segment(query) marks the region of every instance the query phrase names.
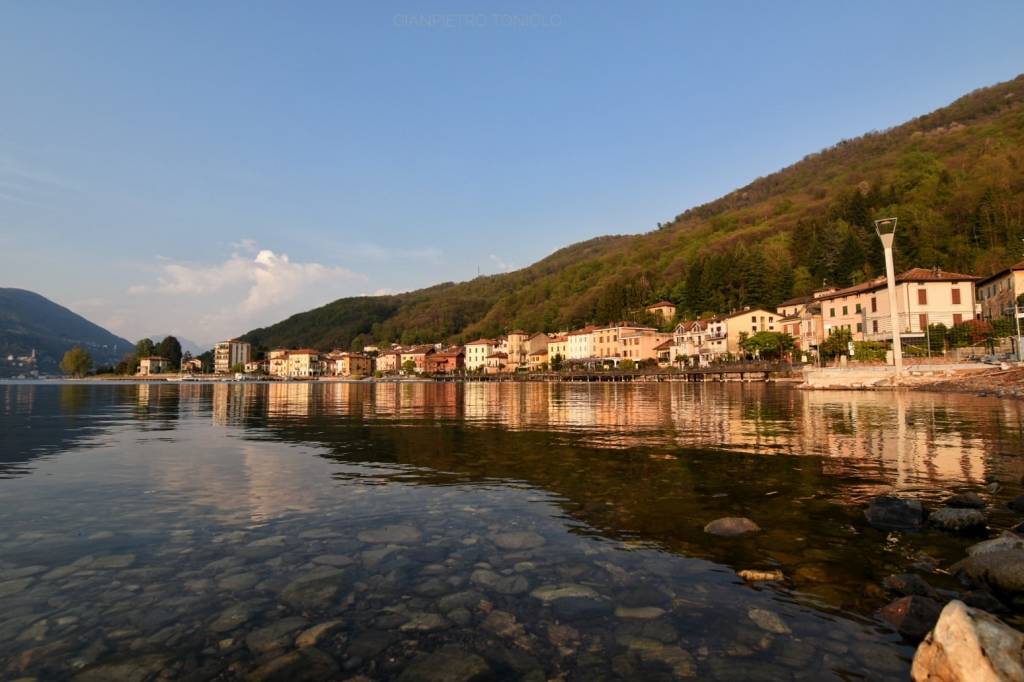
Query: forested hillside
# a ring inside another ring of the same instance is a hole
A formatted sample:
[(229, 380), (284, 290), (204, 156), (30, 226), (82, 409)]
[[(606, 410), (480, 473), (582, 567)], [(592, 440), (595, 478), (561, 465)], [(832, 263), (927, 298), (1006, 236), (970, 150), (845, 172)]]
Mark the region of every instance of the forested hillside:
[(132, 344), (64, 307), (36, 293), (16, 288), (0, 288), (0, 356), (28, 356), (33, 350), (37, 353), (39, 370), (43, 372), (56, 372), (63, 354), (74, 346), (80, 346), (90, 353), (95, 364), (112, 364), (118, 361), (123, 354), (133, 348)]
[(892, 129), (841, 142), (710, 203), (692, 208), (647, 234), (598, 238), (570, 246), (522, 270), (393, 296), (345, 298), (245, 335), (259, 346), (351, 347), (371, 342), (463, 341), (474, 336), (495, 335), (513, 327), (551, 331), (623, 318), (642, 305), (664, 297), (678, 302), (688, 315), (727, 311), (745, 305), (770, 305), (828, 283), (846, 286), (881, 272), (881, 254), (871, 221), (877, 217), (898, 216), (897, 269), (920, 266), (986, 275), (1024, 256), (1024, 75), (1012, 81), (976, 91), (943, 108)]

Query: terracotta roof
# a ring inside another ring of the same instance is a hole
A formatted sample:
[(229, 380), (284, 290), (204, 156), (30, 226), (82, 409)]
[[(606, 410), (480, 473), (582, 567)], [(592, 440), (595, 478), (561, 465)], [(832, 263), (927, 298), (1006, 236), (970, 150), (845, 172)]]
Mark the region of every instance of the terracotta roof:
[[(948, 272), (937, 269), (921, 268), (913, 268), (895, 276), (896, 283), (923, 282), (939, 282), (978, 281), (978, 277), (973, 275)], [(819, 301), (829, 300), (880, 289), (886, 287), (886, 279), (883, 275), (866, 282), (840, 289), (818, 297)]]
[(675, 307), (675, 304), (667, 300), (663, 300), (656, 303), (647, 306), (647, 308), (664, 307)]
[(1024, 259), (998, 272), (979, 280), (978, 284), (988, 283), (990, 281), (1005, 276), (1014, 271), (1019, 271), (1024, 270)]
[(670, 348), (674, 343), (673, 339), (669, 339), (654, 347), (654, 350), (664, 350)]
[(779, 303), (777, 307), (784, 307), (793, 305), (797, 305), (809, 302), (814, 299), (813, 294), (807, 295), (793, 298)]
[(488, 355), (487, 357), (490, 358), (506, 358), (508, 357), (507, 353), (502, 352), (498, 351), (500, 352), (495, 352)]
[(301, 349), (291, 349), (285, 352), (291, 354), (320, 354), (319, 350), (308, 348), (303, 348)]
[(567, 335), (555, 335), (550, 338), (549, 343), (556, 343), (563, 342), (567, 341)]
[(589, 334), (597, 328), (596, 326), (592, 325), (588, 325), (580, 329), (568, 332), (567, 336), (572, 336), (585, 335)]
[(493, 339), (481, 338), (476, 340), (469, 342), (465, 344), (466, 346), (473, 345), (496, 345), (496, 343)]
[(433, 352), (435, 351), (434, 346), (424, 344), (426, 345), (417, 345), (402, 352), (405, 354), (423, 354)]

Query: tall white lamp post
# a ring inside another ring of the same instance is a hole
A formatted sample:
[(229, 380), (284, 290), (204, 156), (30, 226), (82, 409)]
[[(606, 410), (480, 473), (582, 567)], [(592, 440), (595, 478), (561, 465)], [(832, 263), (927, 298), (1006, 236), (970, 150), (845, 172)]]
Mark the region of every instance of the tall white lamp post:
[(902, 349), (897, 302), (893, 255), (893, 242), (897, 222), (897, 218), (888, 218), (875, 221), (875, 229), (883, 245), (885, 260), (888, 296), (893, 338), (893, 353), (895, 372), (897, 380), (902, 376)]

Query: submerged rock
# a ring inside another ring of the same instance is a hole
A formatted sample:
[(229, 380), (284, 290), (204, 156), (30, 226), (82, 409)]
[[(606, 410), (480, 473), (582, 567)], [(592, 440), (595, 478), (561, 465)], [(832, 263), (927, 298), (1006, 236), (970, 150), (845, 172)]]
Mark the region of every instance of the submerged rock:
[(1020, 495), (1011, 500), (1007, 502), (1007, 507), (1013, 511), (1019, 513), (1024, 513), (1024, 495)]
[(1024, 679), (1024, 633), (1018, 632), (990, 614), (968, 607), (955, 599), (944, 608), (935, 626), (918, 648), (914, 657), (911, 675), (914, 682), (995, 682)]
[(946, 500), (946, 506), (956, 508), (979, 509), (984, 509), (986, 505), (984, 501), (977, 493), (971, 492), (966, 492), (955, 495)]
[(115, 662), (104, 663), (87, 668), (74, 677), (77, 682), (142, 682), (156, 675), (164, 666), (170, 657), (162, 654), (150, 654)]
[(270, 661), (250, 672), (246, 679), (252, 680), (256, 682), (315, 682), (327, 679), (333, 679), (338, 672), (338, 667), (333, 658), (318, 649), (311, 647), (292, 651)]
[(563, 584), (559, 585), (544, 585), (534, 590), (530, 593), (533, 597), (539, 599), (544, 602), (549, 602), (566, 598), (597, 598), (598, 594), (591, 588), (586, 586), (574, 584)]
[(313, 626), (307, 629), (298, 635), (295, 640), (295, 647), (300, 648), (315, 646), (328, 636), (340, 628), (345, 622), (341, 620), (330, 620)]
[(310, 571), (289, 583), (281, 593), (280, 597), (283, 602), (299, 608), (316, 608), (326, 606), (342, 587), (345, 570), (327, 566), (321, 566)]
[(485, 660), (480, 656), (456, 647), (445, 647), (434, 653), (421, 657), (405, 668), (398, 678), (399, 682), (475, 682), (491, 678), (491, 671)]
[(910, 640), (917, 641), (921, 640), (935, 624), (941, 611), (941, 607), (938, 602), (929, 598), (915, 595), (901, 598), (887, 605), (880, 610), (879, 614), (882, 619), (891, 625), (902, 635)]
[(930, 524), (940, 529), (955, 532), (972, 532), (984, 529), (986, 522), (985, 514), (977, 509), (972, 509), (945, 507), (932, 513), (929, 518)]
[(997, 590), (1010, 593), (1019, 593), (1024, 592), (1024, 550), (1018, 549), (988, 551), (974, 554), (968, 557), (954, 566), (952, 570), (961, 572), (976, 583), (984, 583)]
[(978, 543), (968, 548), (967, 553), (972, 556), (983, 554), (988, 552), (1008, 550), (1024, 550), (1024, 538), (1012, 532), (1004, 531), (1001, 535), (995, 538)]
[(262, 628), (250, 632), (246, 637), (246, 645), (252, 651), (258, 654), (284, 648), (291, 643), (293, 633), (307, 626), (307, 621), (300, 617), (291, 617), (278, 620)]
[(728, 537), (742, 535), (748, 533), (753, 533), (760, 532), (761, 528), (754, 522), (748, 518), (742, 517), (724, 517), (712, 521), (704, 527), (704, 532), (713, 535)]
[(367, 530), (358, 533), (357, 538), (361, 541), (370, 544), (409, 544), (419, 542), (422, 537), (421, 533), (413, 527), (408, 525), (387, 525), (379, 528)]
[(523, 575), (503, 576), (485, 569), (478, 569), (471, 574), (470, 578), (470, 582), (476, 585), (490, 589), (501, 594), (512, 595), (526, 593), (529, 589), (529, 580)]
[(919, 500), (902, 498), (884, 495), (873, 499), (865, 513), (868, 523), (876, 528), (884, 530), (918, 530), (924, 527), (927, 513)]
[(762, 629), (775, 634), (791, 634), (791, 630), (787, 624), (783, 621), (779, 615), (772, 611), (758, 608), (752, 608), (748, 610), (748, 617)]
[(502, 549), (509, 550), (519, 550), (535, 548), (545, 544), (545, 539), (540, 535), (534, 532), (528, 531), (513, 532), (501, 533), (494, 536), (493, 540), (495, 545)]
[(882, 585), (887, 590), (905, 596), (922, 596), (936, 599), (939, 597), (938, 592), (919, 576), (915, 574), (900, 574), (887, 577), (883, 581)]

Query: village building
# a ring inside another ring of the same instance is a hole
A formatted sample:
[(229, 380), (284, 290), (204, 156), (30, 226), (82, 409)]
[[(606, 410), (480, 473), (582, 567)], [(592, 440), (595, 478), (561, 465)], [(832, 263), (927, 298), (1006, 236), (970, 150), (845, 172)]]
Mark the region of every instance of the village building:
[(484, 369), (487, 374), (496, 374), (508, 371), (508, 354), (502, 351), (495, 351), (487, 356)]
[(486, 338), (481, 338), (465, 344), (465, 366), (468, 371), (476, 371), (484, 368), (487, 364), (487, 359), (495, 350), (498, 344), (495, 340)]
[(250, 374), (269, 374), (269, 361), (265, 359), (263, 360), (251, 360), (244, 365), (244, 372)]
[(412, 361), (415, 373), (422, 373), (426, 371), (426, 361), (427, 357), (435, 352), (434, 345), (418, 345), (406, 349), (402, 349), (400, 357), (400, 365), (399, 369), (404, 372), (407, 362)]
[(529, 335), (525, 332), (518, 329), (507, 334), (505, 338), (505, 343), (501, 350), (507, 354), (507, 365), (512, 372), (517, 368), (526, 366), (529, 350), (527, 342)]
[(568, 358), (568, 336), (565, 334), (557, 334), (550, 337), (548, 344), (548, 358), (549, 364), (555, 361), (556, 356), (563, 361)]
[(593, 357), (600, 361), (617, 365), (622, 356), (622, 346), (620, 339), (624, 336), (633, 336), (643, 332), (657, 333), (657, 329), (642, 326), (627, 322), (618, 322), (606, 326), (595, 328), (591, 333), (593, 340)]
[(202, 360), (198, 358), (182, 358), (180, 370), (183, 373), (203, 373), (204, 369)]
[(465, 351), (459, 347), (455, 347), (449, 349), (438, 351), (427, 356), (426, 360), (425, 371), (431, 374), (445, 374), (449, 375), (459, 373), (465, 369)]
[(376, 371), (385, 374), (396, 374), (400, 369), (400, 364), (401, 350), (390, 349), (388, 350), (380, 351), (375, 359), (375, 367)]
[[(275, 351), (279, 353), (284, 353), (284, 376), (290, 378), (311, 378), (320, 376), (323, 372), (323, 366), (320, 352), (314, 349), (307, 348), (303, 349), (290, 349), (286, 351)], [(274, 364), (274, 358), (270, 358), (272, 368)]]
[(268, 357), (268, 374), (272, 376), (281, 377), (288, 377), (288, 351), (284, 349), (276, 349), (269, 352)]
[(235, 339), (216, 343), (214, 350), (214, 372), (220, 374), (225, 374), (231, 372), (233, 368), (239, 365), (243, 366), (252, 359), (251, 344)]
[(991, 320), (1009, 317), (1013, 317), (1018, 297), (1024, 294), (1024, 261), (1021, 261), (1004, 270), (982, 279), (976, 282), (976, 293), (980, 319)]
[(572, 331), (567, 334), (567, 346), (566, 359), (571, 360), (586, 360), (594, 357), (594, 339), (592, 334), (596, 327), (592, 325), (589, 325), (580, 329)]
[(168, 359), (160, 356), (148, 356), (140, 359), (140, 365), (138, 375), (142, 376), (146, 376), (165, 373), (170, 369), (170, 363)]
[(334, 376), (357, 379), (366, 377), (373, 373), (373, 358), (364, 353), (335, 350), (326, 355), (323, 361), (324, 365), (324, 374)]
[[(901, 337), (910, 341), (923, 340), (927, 333), (929, 325), (940, 324), (951, 327), (975, 318), (975, 283), (979, 278), (972, 275), (946, 272), (936, 268), (913, 268), (896, 276), (896, 298)], [(834, 291), (819, 297), (825, 339), (836, 329), (847, 329), (853, 341), (884, 341), (892, 338), (892, 327), (886, 277), (878, 277), (867, 282)]]
[(677, 310), (676, 305), (671, 302), (666, 300), (662, 300), (649, 306), (645, 310), (649, 313), (659, 316), (665, 322), (669, 322), (676, 318)]
[(549, 367), (549, 352), (547, 347), (532, 351), (527, 355), (527, 369), (530, 371), (538, 371), (547, 370)]
[(675, 348), (675, 340), (673, 335), (668, 338), (654, 348), (655, 353), (658, 366), (665, 368), (677, 365), (673, 352)]
[(636, 330), (623, 333), (619, 338), (619, 349), (618, 354), (623, 359), (629, 359), (636, 363), (657, 359), (658, 355), (656, 348), (665, 342), (673, 339), (672, 335), (648, 328), (641, 328)]

